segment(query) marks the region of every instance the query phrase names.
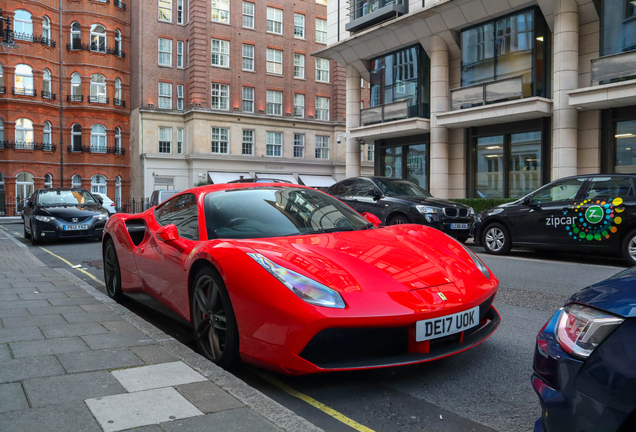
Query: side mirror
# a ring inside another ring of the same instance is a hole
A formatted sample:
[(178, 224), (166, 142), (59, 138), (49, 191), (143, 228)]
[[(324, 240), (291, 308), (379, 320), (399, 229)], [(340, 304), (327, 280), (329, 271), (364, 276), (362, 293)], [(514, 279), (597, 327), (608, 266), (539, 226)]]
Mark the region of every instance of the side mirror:
[(173, 242), (179, 239), (179, 235), (177, 227), (173, 224), (169, 224), (162, 227), (156, 232), (156, 236), (162, 241), (167, 243), (169, 242)]
[(98, 195), (95, 195), (95, 197), (97, 201), (100, 205), (103, 204), (104, 201), (102, 197)]
[(376, 200), (380, 199), (382, 196), (381, 192), (378, 189), (374, 188), (370, 188), (367, 193), (367, 196), (371, 196)]
[(372, 223), (375, 227), (379, 227), (379, 226), (382, 222), (378, 217), (371, 213), (365, 212), (366, 213), (362, 213), (362, 215), (368, 222)]

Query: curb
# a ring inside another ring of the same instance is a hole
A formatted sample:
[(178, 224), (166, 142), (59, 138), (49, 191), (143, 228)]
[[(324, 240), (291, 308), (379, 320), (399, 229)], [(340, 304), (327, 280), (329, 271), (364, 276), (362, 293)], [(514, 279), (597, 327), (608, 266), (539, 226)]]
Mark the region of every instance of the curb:
[(0, 224), (22, 224), (23, 222), (21, 217), (0, 217)]
[(32, 253), (27, 249), (29, 248), (11, 235), (5, 232), (0, 231), (0, 233), (4, 234), (6, 238), (7, 238), (16, 244), (19, 248), (23, 249), (23, 252), (27, 253), (32, 261), (33, 261), (35, 266), (41, 268), (47, 268), (47, 266), (41, 261)]
[(172, 354), (178, 357), (189, 366), (196, 370), (215, 384), (277, 427), (288, 432), (324, 432), (324, 431), (265, 395), (197, 353), (144, 320), (85, 282), (65, 269), (56, 267), (56, 271), (84, 290), (116, 314), (148, 336), (152, 340), (159, 343)]

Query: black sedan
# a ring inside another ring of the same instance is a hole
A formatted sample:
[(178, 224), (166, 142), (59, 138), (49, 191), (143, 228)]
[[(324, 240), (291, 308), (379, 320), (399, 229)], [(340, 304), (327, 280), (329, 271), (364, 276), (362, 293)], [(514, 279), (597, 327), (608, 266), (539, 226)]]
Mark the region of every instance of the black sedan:
[(474, 240), (483, 246), (489, 254), (507, 254), (513, 246), (574, 251), (587, 251), (599, 254), (609, 254), (621, 256), (631, 265), (636, 265), (636, 175), (606, 174), (566, 177), (553, 182), (512, 203), (503, 204), (480, 213), (474, 226)]
[(27, 202), (23, 210), (24, 228), (24, 236), (35, 245), (42, 240), (72, 237), (83, 237), (101, 239), (105, 223), (109, 216), (108, 212), (101, 204), (101, 198), (94, 196), (85, 189), (77, 188), (45, 188), (36, 190)]
[(386, 225), (392, 225), (410, 223), (423, 224), (437, 229), (462, 241), (467, 240), (470, 235), (470, 229), (474, 219), (474, 212), (472, 208), (464, 205), (433, 197), (429, 192), (414, 184), (405, 180), (383, 177), (355, 177), (337, 183), (328, 188), (326, 192), (344, 202), (360, 213), (370, 213), (375, 215)]

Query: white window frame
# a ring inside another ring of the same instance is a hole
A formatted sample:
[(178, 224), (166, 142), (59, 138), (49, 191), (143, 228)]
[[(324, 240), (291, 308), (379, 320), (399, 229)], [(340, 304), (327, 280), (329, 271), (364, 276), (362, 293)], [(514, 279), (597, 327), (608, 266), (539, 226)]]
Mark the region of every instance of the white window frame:
[(30, 119), (24, 118), (18, 118), (15, 123), (15, 137), (16, 149), (19, 143), (19, 149), (26, 149), (33, 150), (34, 132), (33, 123)]
[(45, 120), (43, 128), (43, 139), (44, 149), (49, 151), (51, 150), (52, 138), (52, 126), (50, 122)]
[[(3, 118), (0, 118), (0, 141), (4, 141), (5, 137), (4, 132), (4, 122)], [(0, 182), (4, 181), (3, 180), (2, 174), (0, 172)]]
[[(242, 71), (248, 71), (255, 72), (255, 46), (250, 44), (242, 44)], [(250, 63), (252, 68), (246, 67), (246, 60), (249, 67)], [(247, 47), (247, 52), (245, 51)]]
[(229, 105), (230, 87), (228, 84), (212, 83), (211, 88), (211, 108), (220, 110), (229, 111)]
[(275, 49), (267, 48), (267, 67), (266, 69), (267, 73), (278, 75), (283, 75), (283, 51)]
[(44, 187), (47, 188), (52, 188), (53, 186), (53, 177), (50, 173), (46, 173), (44, 177)]
[(373, 144), (368, 144), (367, 147), (367, 161), (372, 162), (374, 162), (375, 158), (375, 145)]
[(177, 68), (182, 69), (184, 68), (184, 42), (182, 41), (177, 41)]
[[(294, 117), (300, 118), (304, 118), (305, 114), (305, 95), (301, 93), (295, 93), (294, 96)], [(302, 101), (302, 104), (297, 103)]]
[(14, 85), (16, 89), (20, 89), (23, 91), (20, 94), (32, 96), (35, 96), (34, 80), (33, 73), (33, 69), (30, 65), (24, 64), (17, 64), (14, 70)]
[(328, 27), (327, 24), (327, 20), (322, 19), (320, 18), (316, 18), (316, 43), (325, 44), (327, 44), (328, 37), (327, 36), (327, 31)]
[(79, 45), (80, 42), (81, 44), (81, 25), (77, 22), (73, 22), (71, 25), (71, 32), (70, 30), (71, 41), (70, 39), (72, 49), (81, 49), (74, 46), (75, 45), (74, 40), (77, 39)]
[(282, 157), (283, 137), (283, 132), (266, 131), (266, 157)]
[(330, 61), (327, 59), (319, 58), (315, 58), (315, 63), (316, 71), (315, 75), (316, 82), (329, 83), (330, 81)]
[(305, 79), (305, 55), (303, 54), (298, 53), (294, 53), (294, 78), (301, 79)]
[(176, 147), (177, 154), (182, 154), (183, 152), (183, 145), (184, 129), (182, 128), (177, 128), (177, 149)]
[(121, 80), (120, 78), (116, 78), (115, 83), (115, 90), (114, 97), (115, 99), (119, 99), (121, 105), (122, 97), (122, 93)]
[(283, 10), (281, 9), (271, 7), (267, 7), (267, 33), (283, 35)]
[[(254, 156), (254, 146), (255, 148), (254, 141), (255, 131), (250, 129), (242, 129), (242, 156)], [(250, 152), (246, 152), (246, 146), (249, 146)]]
[(230, 18), (230, 4), (229, 0), (211, 0), (211, 8), (212, 6), (211, 15), (211, 21), (219, 23), (229, 24)]
[(330, 121), (330, 98), (317, 96), (315, 101), (316, 111), (316, 120), (323, 120)]
[(180, 111), (184, 109), (184, 85), (178, 84), (177, 87), (177, 110), (181, 110)]
[(301, 39), (305, 39), (305, 34), (306, 22), (305, 15), (296, 13), (294, 15), (294, 38)]
[(329, 160), (329, 152), (330, 140), (329, 136), (316, 136), (315, 147), (315, 158), (318, 159)]
[(266, 113), (269, 115), (282, 116), (283, 95), (283, 91), (273, 90), (267, 90), (266, 97)]
[[(71, 140), (72, 151), (75, 152), (81, 152), (82, 150), (81, 148), (83, 144), (82, 143), (82, 128), (80, 124), (76, 123), (72, 125)], [(79, 138), (79, 149), (75, 147), (76, 139)]]
[(119, 127), (115, 127), (114, 143), (115, 153), (116, 154), (121, 154), (121, 148), (122, 150), (121, 141), (121, 128)]
[[(255, 15), (255, 3), (251, 2), (243, 1), (242, 4), (242, 11), (243, 15), (242, 24), (243, 28), (254, 29)], [(248, 25), (246, 25), (246, 20), (247, 22)], [(247, 10), (246, 8), (247, 5)]]
[[(106, 77), (101, 74), (92, 74), (90, 80), (90, 102), (95, 103), (107, 103)], [(99, 77), (103, 78), (103, 82), (93, 81), (101, 78)]]
[[(90, 30), (90, 41), (89, 39), (90, 46), (90, 50), (94, 52), (100, 52), (104, 53), (107, 52), (108, 41), (106, 28), (104, 25), (97, 23), (91, 25)], [(104, 33), (100, 33), (96, 31), (98, 26), (104, 28)], [(100, 43), (93, 45), (94, 36)], [(103, 37), (103, 43), (100, 42)], [(93, 46), (95, 46), (96, 49), (93, 49)], [(99, 48), (103, 46), (103, 49)]]
[[(229, 154), (230, 142), (230, 133), (229, 128), (215, 127), (211, 127), (211, 154)], [(222, 151), (224, 146), (226, 151)], [(216, 145), (216, 151), (214, 150)]]
[(158, 0), (158, 20), (162, 22), (172, 22), (172, 0)]
[(230, 42), (225, 40), (211, 38), (211, 62), (212, 66), (218, 67), (229, 68), (230, 66)]
[[(172, 109), (172, 83), (158, 82), (158, 107), (161, 109)], [(162, 86), (164, 90), (169, 90), (162, 92), (162, 91)]]
[(295, 133), (294, 136), (294, 140), (293, 157), (296, 158), (304, 158), (305, 156), (305, 145), (306, 139), (305, 134), (301, 134)]
[(255, 91), (254, 87), (244, 86), (246, 87), (242, 87), (242, 112), (249, 113), (254, 113), (254, 107)]
[(82, 180), (80, 175), (79, 174), (75, 174), (72, 176), (71, 183), (71, 187), (75, 187), (74, 188), (78, 187), (82, 187), (82, 183), (81, 182)]
[[(91, 127), (91, 136), (90, 145), (91, 153), (107, 153), (107, 136), (106, 127), (101, 124), (93, 124)], [(103, 128), (103, 132), (96, 132), (96, 127), (100, 127)]]
[(47, 15), (43, 17), (42, 26), (42, 36), (47, 39), (47, 43), (50, 44), (51, 34), (51, 27), (50, 20)]
[(327, 3), (327, 0), (316, 0), (316, 3), (318, 4), (325, 5), (326, 7)]
[(186, 24), (185, 23), (185, 15), (184, 10), (185, 4), (186, 4), (184, 0), (177, 0), (177, 24), (182, 25)]
[(92, 176), (91, 181), (91, 193), (98, 193), (107, 194), (107, 180), (105, 176), (100, 174)]
[(121, 31), (118, 29), (116, 29), (115, 36), (115, 46), (116, 54), (117, 56), (121, 56), (122, 50), (122, 40)]
[[(173, 40), (164, 38), (158, 38), (158, 66), (172, 67), (172, 46)], [(162, 61), (162, 54), (163, 56), (164, 63)], [(166, 59), (169, 60), (167, 63), (165, 61)]]
[[(51, 94), (52, 93), (51, 88), (51, 71), (47, 68), (45, 68), (43, 72), (43, 84), (42, 91), (44, 92), (48, 92), (49, 94), (48, 98), (50, 99), (52, 97)], [(44, 95), (41, 96), (44, 98)]]
[[(14, 13), (14, 27), (13, 31), (15, 39), (21, 39), (31, 41), (33, 36), (33, 25), (32, 14), (25, 10), (21, 9), (17, 9)], [(18, 18), (19, 12), (24, 12), (25, 16), (28, 14), (28, 19)]]
[(158, 132), (158, 153), (163, 154), (172, 154), (172, 127), (159, 127)]

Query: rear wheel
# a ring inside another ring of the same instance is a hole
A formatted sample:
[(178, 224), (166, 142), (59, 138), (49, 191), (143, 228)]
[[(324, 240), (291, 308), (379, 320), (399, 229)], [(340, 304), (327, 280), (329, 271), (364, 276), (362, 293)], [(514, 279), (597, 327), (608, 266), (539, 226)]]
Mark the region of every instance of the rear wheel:
[(222, 279), (215, 270), (210, 267), (205, 267), (198, 272), (194, 280), (191, 298), (191, 315), (194, 334), (198, 347), (202, 354), (215, 363), (224, 368), (229, 369), (239, 364), (239, 337), (237, 324), (230, 299)]
[(104, 277), (108, 296), (114, 300), (119, 302), (123, 295), (121, 288), (121, 272), (115, 247), (113, 240), (109, 238), (104, 249)]
[(482, 240), (482, 244), (486, 251), (491, 254), (502, 255), (509, 253), (511, 249), (512, 245), (511, 239), (508, 231), (506, 227), (499, 223), (494, 223), (487, 226), (484, 232)]
[(405, 216), (401, 215), (396, 215), (390, 218), (388, 225), (392, 225), (407, 224), (409, 223), (409, 221)]
[(627, 235), (623, 241), (622, 252), (624, 259), (628, 262), (630, 266), (636, 266), (636, 230), (633, 230)]

